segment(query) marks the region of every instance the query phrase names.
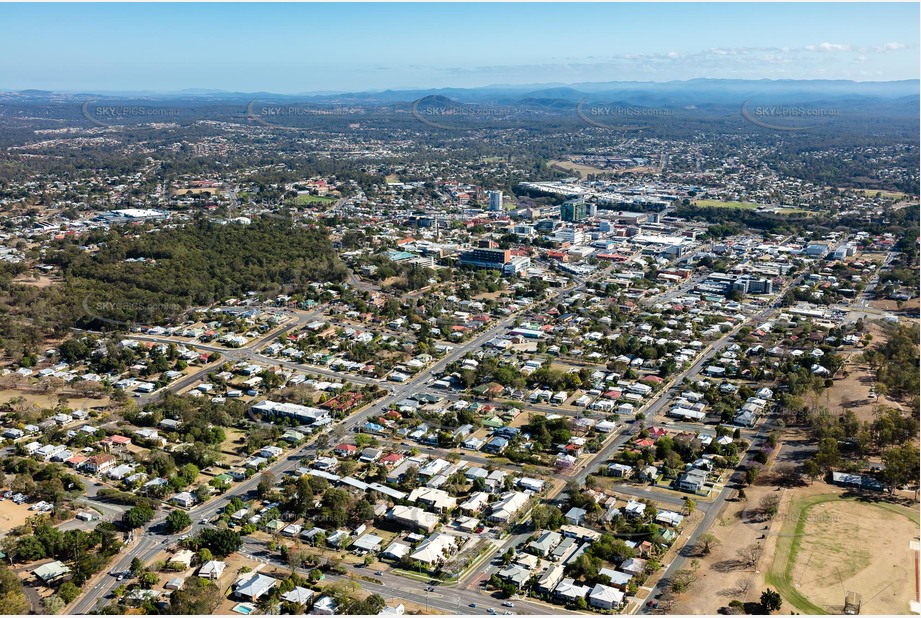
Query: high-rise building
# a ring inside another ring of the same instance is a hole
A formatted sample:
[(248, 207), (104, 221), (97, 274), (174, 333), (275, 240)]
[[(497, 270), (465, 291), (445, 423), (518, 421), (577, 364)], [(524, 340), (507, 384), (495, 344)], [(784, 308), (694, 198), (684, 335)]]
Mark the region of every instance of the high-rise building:
[(491, 191), (488, 193), (489, 199), (489, 211), (503, 211), (503, 195), (501, 191)]
[(589, 217), (589, 209), (587, 203), (581, 200), (576, 201), (568, 201), (561, 205), (561, 220), (569, 222), (577, 222)]

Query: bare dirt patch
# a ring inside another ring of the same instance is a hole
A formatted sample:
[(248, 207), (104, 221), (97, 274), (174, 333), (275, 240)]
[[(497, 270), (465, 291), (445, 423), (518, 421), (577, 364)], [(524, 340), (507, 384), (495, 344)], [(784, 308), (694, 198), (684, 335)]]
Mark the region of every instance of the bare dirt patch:
[(37, 514), (28, 510), (29, 504), (22, 504), (18, 505), (10, 500), (3, 500), (0, 504), (0, 534), (5, 534), (15, 527), (23, 525), (28, 517)]

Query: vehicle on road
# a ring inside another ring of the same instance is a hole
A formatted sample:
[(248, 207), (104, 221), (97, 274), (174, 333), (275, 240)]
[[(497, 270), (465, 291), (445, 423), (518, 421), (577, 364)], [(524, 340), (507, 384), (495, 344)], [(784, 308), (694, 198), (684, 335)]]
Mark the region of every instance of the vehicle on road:
[(381, 571), (375, 571), (374, 575), (379, 576), (383, 576), (383, 572)]
[(474, 608), (478, 607), (476, 603), (471, 603), (470, 602), (469, 607)]
[(510, 601), (507, 601), (502, 604), (503, 606), (512, 608), (514, 607), (514, 603)]
[(655, 609), (657, 609), (659, 605), (659, 601), (651, 600), (646, 603), (647, 607)]
[(493, 608), (489, 608), (488, 607), (487, 612), (492, 615), (496, 615), (497, 613), (497, 611)]
[(426, 593), (427, 592), (432, 592), (436, 589), (432, 586), (429, 586), (425, 588)]

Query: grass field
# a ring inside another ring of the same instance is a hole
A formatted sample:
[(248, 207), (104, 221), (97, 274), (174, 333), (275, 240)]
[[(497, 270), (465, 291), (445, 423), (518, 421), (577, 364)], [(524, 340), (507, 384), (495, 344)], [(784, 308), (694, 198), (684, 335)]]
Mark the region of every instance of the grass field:
[(696, 200), (693, 204), (699, 207), (704, 208), (712, 207), (713, 208), (731, 208), (747, 210), (753, 210), (763, 205), (750, 202), (725, 201), (705, 199)]
[(317, 205), (331, 204), (336, 202), (336, 198), (332, 197), (311, 195), (299, 195), (294, 199), (294, 203), (298, 206)]
[(779, 591), (786, 602), (801, 612), (812, 615), (841, 613), (846, 592), (858, 592), (863, 598), (862, 614), (909, 614), (909, 601), (913, 600), (914, 556), (908, 542), (916, 537), (920, 518), (916, 511), (888, 503), (867, 503), (835, 494), (820, 494), (794, 500), (784, 520), (773, 561), (765, 577), (766, 583)]

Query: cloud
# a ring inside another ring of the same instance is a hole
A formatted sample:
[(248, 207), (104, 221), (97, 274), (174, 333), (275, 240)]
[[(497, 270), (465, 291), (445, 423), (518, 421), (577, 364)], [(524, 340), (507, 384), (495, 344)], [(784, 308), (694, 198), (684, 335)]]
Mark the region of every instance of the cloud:
[(908, 44), (897, 42), (890, 42), (883, 45), (870, 48), (873, 51), (880, 53), (882, 53), (907, 49), (910, 47)]
[(849, 45), (824, 42), (818, 45), (808, 45), (804, 48), (808, 51), (831, 52), (848, 52), (852, 51), (852, 47)]

